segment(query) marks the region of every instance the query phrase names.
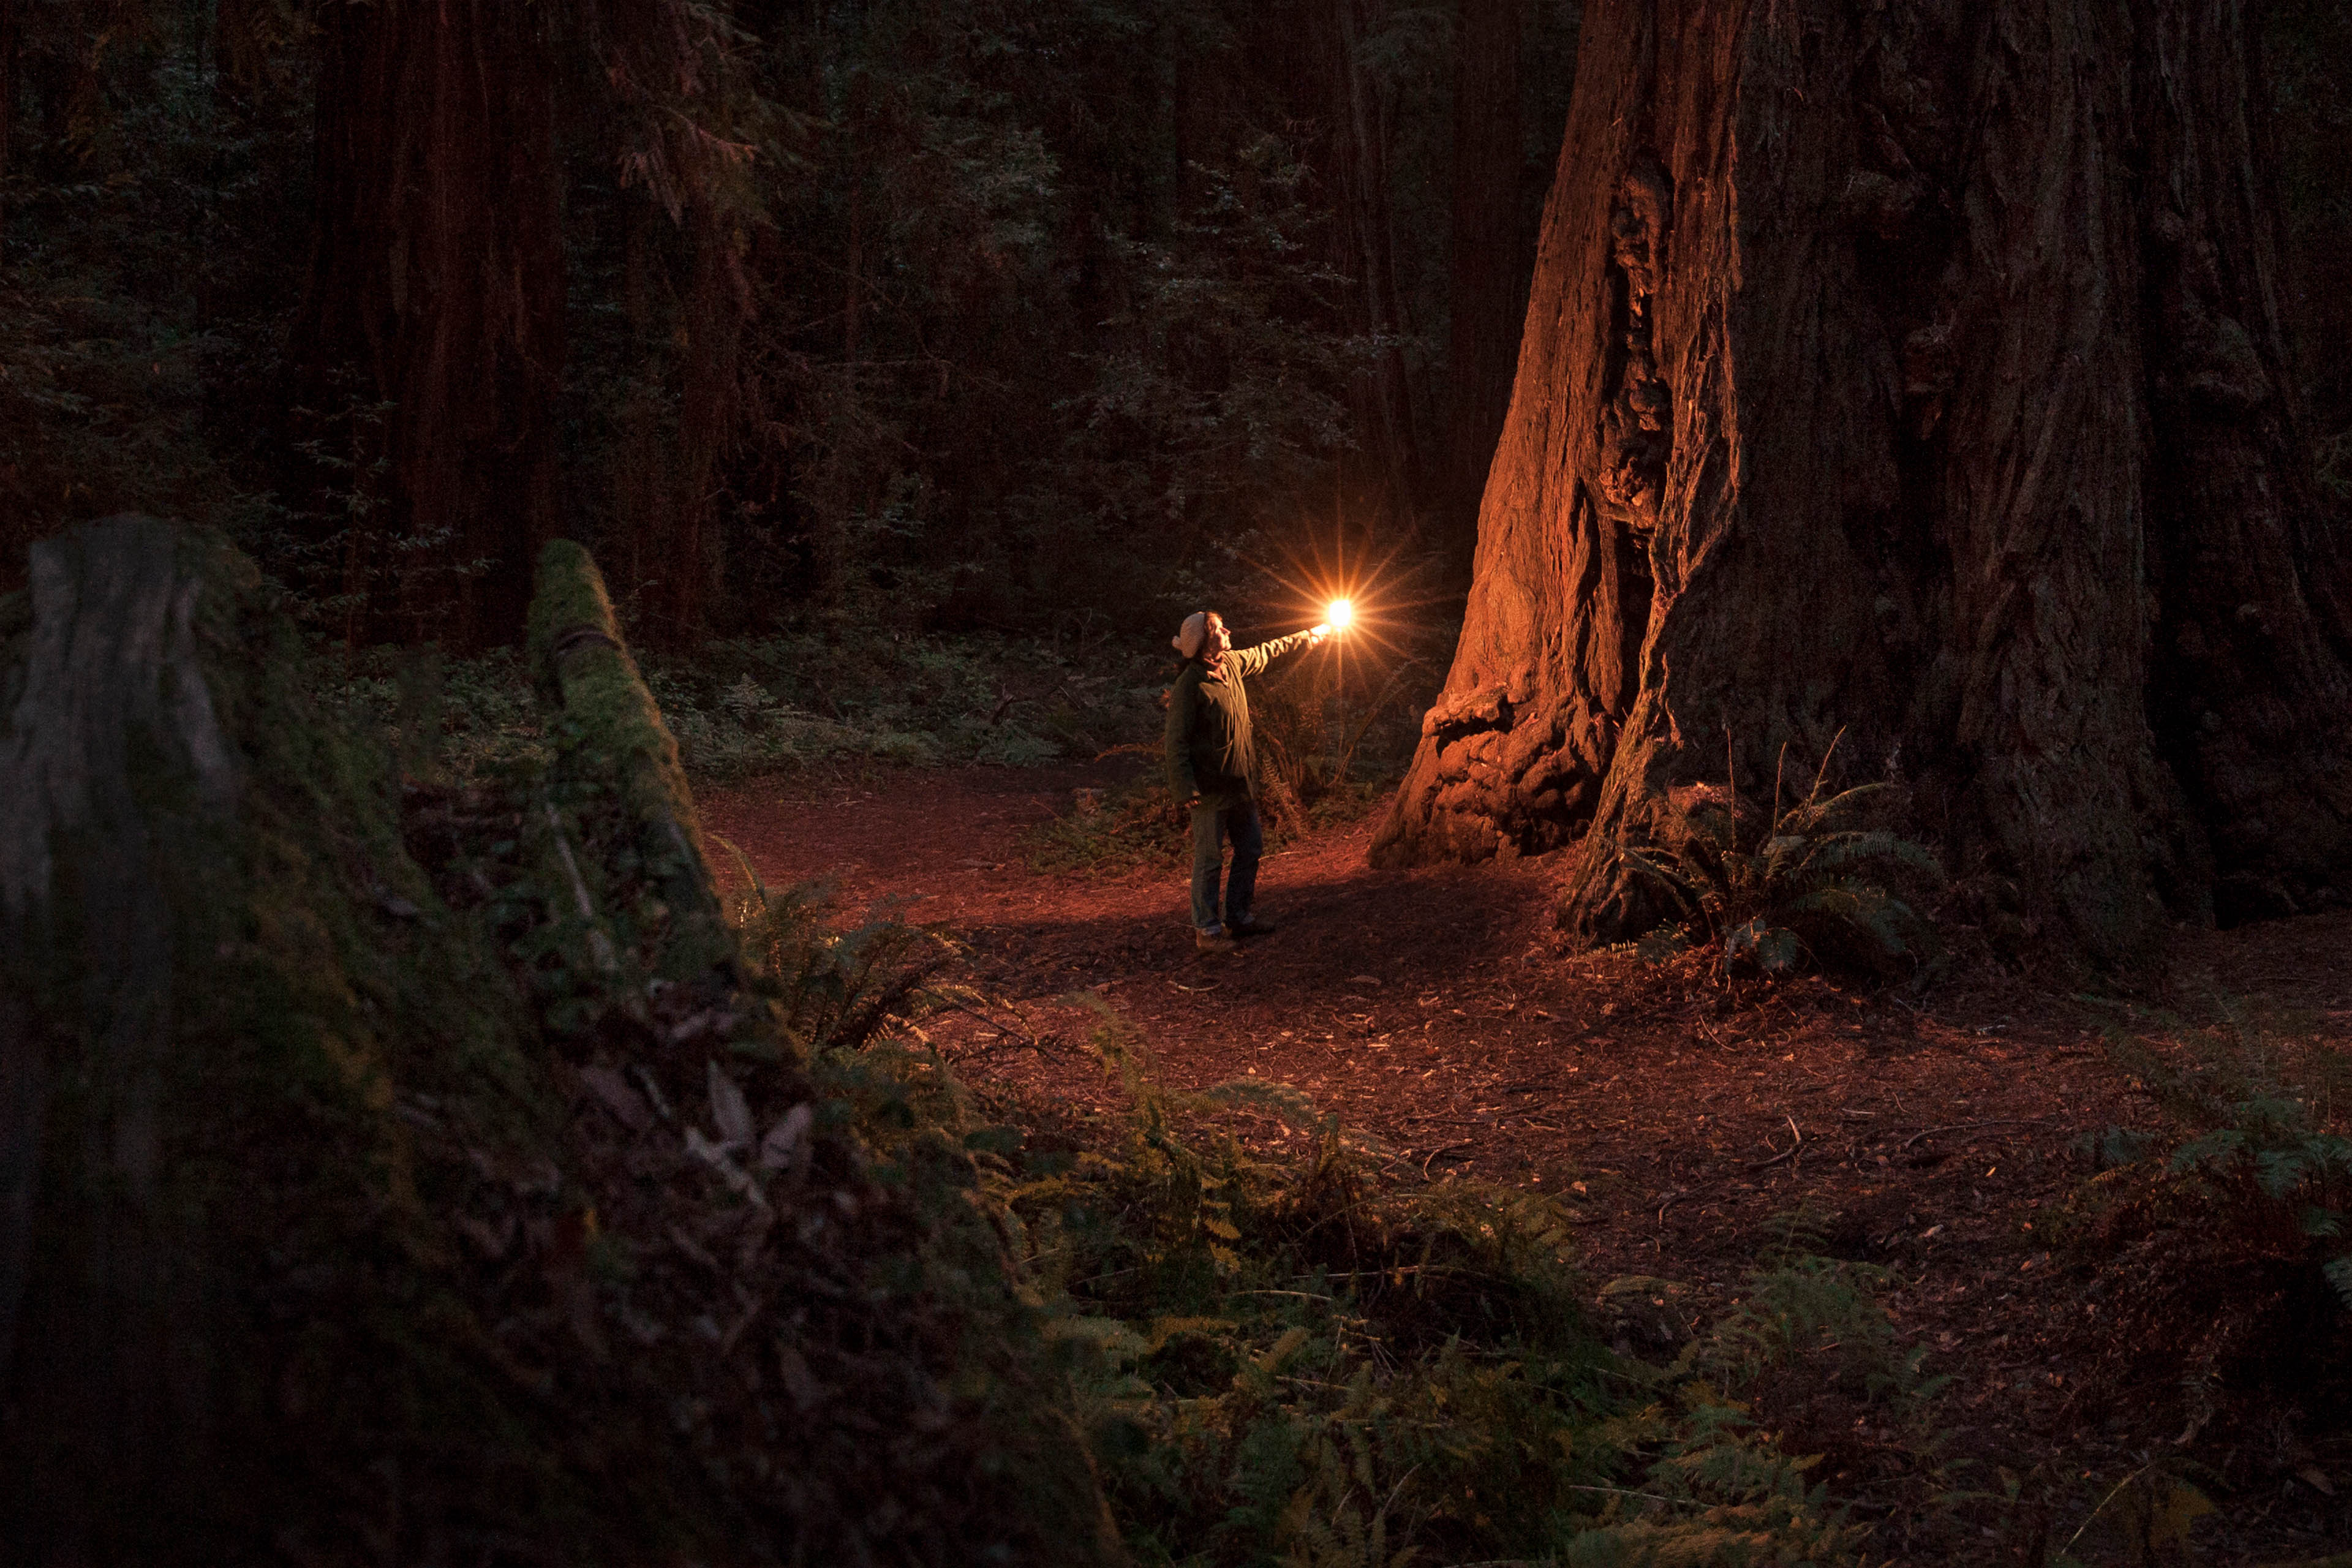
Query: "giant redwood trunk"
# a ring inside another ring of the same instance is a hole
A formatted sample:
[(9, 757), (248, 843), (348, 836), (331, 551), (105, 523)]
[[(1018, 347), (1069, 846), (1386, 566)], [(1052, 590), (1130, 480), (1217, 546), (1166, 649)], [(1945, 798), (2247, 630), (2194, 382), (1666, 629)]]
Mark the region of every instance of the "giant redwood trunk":
[(332, 441), (338, 460), (352, 462), (330, 509), (348, 516), (346, 593), (391, 599), (376, 605), (376, 630), (478, 645), (520, 636), (536, 547), (555, 532), (554, 406), (563, 362), (563, 262), (559, 234), (549, 7), (519, 0), (345, 0), (320, 8), (323, 56), (317, 93), (317, 230), (308, 297), (295, 326), (293, 352), (315, 412), (351, 423), (354, 439)]
[(1576, 842), (1561, 919), (1592, 939), (1631, 932), (1664, 912), (1618, 849), (1674, 832), (1665, 791), (1737, 767), (1743, 789), (1769, 777), (1784, 743), (1809, 766), (1832, 745), (1848, 774), (1900, 774), (1958, 863), (2006, 871), (2087, 955), (2116, 962), (2145, 951), (2165, 914), (2230, 919), (2297, 910), (2352, 887), (2352, 614), (2339, 529), (2314, 498), (2279, 316), (2273, 202), (2265, 187), (2264, 85), (2249, 10), (2236, 0), (1987, 0), (1986, 4), (1601, 0), (1585, 10), (1574, 104), (1549, 207), (1512, 405), (1483, 501), (1475, 583), (1454, 667), (1374, 855), (1388, 863), (1546, 849)]

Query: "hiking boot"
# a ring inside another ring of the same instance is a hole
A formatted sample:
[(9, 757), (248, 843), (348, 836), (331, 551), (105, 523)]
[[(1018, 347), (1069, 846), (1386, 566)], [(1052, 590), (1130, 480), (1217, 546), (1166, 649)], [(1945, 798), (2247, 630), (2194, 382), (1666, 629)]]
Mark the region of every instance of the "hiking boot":
[(1202, 952), (1229, 953), (1236, 950), (1237, 943), (1234, 937), (1222, 930), (1212, 931), (1196, 931), (1195, 937), (1196, 949)]
[(1227, 922), (1227, 930), (1235, 939), (1247, 939), (1272, 933), (1276, 928), (1274, 922), (1254, 915)]

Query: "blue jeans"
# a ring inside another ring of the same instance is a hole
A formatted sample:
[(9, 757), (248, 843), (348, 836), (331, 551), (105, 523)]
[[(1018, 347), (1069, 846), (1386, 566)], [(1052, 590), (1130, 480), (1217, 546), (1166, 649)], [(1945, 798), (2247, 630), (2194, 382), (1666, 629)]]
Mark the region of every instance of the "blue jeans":
[(1194, 806), (1191, 814), (1193, 857), (1191, 889), (1192, 921), (1199, 931), (1213, 933), (1222, 929), (1219, 907), (1219, 886), (1223, 838), (1230, 837), (1234, 853), (1224, 895), (1223, 923), (1247, 922), (1253, 904), (1256, 874), (1263, 847), (1262, 825), (1254, 801), (1244, 796), (1238, 804), (1222, 807), (1206, 804)]

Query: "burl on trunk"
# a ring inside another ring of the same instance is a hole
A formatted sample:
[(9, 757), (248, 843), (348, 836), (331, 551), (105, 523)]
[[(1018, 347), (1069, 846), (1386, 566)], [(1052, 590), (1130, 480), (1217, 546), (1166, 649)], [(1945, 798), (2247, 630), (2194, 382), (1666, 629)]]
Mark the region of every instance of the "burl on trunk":
[(1630, 934), (1664, 912), (1619, 850), (1668, 833), (1666, 791), (1702, 779), (1768, 780), (1784, 744), (1810, 768), (1832, 744), (1848, 773), (1899, 773), (1957, 863), (2005, 871), (2084, 953), (2109, 962), (2144, 952), (2164, 919), (2285, 913), (2352, 889), (2352, 607), (2336, 525), (2315, 497), (2280, 316), (2261, 62), (2245, 8), (2226, 0), (1933, 0), (1866, 8), (1824, 0), (1601, 0), (1586, 10), (1574, 104), (1547, 215), (1511, 409), (1483, 500), (1474, 587), (1454, 666), (1374, 854), (1384, 864), (1538, 851), (1577, 842), (1560, 918), (1592, 940)]

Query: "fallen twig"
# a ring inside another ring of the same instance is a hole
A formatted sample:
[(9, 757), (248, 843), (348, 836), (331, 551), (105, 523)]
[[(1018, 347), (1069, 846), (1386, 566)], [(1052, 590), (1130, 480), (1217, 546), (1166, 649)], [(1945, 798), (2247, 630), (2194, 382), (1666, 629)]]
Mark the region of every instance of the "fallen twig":
[(934, 990), (926, 994), (940, 1012), (958, 1013), (998, 1030), (1006, 1038), (1003, 1043), (991, 1046), (975, 1045), (959, 1048), (955, 1054), (959, 1060), (975, 1061), (1025, 1048), (1052, 1059), (1066, 1056), (1060, 1033), (1040, 1031), (1011, 1003), (1002, 1005), (1012, 1024), (988, 1010), (985, 1003), (977, 1007), (950, 991)]
[(1968, 1121), (1928, 1128), (1915, 1134), (1898, 1146), (1898, 1150), (1907, 1150), (1922, 1140), (1938, 1133), (1985, 1127), (2028, 1124), (2048, 1119), (2037, 1116), (2025, 1118), (2003, 1118)]
[(1662, 1227), (1665, 1212), (1676, 1202), (1697, 1194), (1718, 1184), (1715, 1182), (1707, 1182), (1690, 1188), (1670, 1189), (1661, 1195), (1661, 1200), (1656, 1217), (1656, 1223)]
[(1463, 1142), (1444, 1146), (1431, 1152), (1422, 1162), (1421, 1170), (1425, 1179), (1428, 1175), (1430, 1165), (1439, 1157), (1476, 1146), (1475, 1142)]
[(1749, 1163), (1746, 1167), (1750, 1170), (1762, 1170), (1780, 1163), (1795, 1156), (1804, 1145), (1803, 1135), (1791, 1117), (1783, 1113), (1790, 1127), (1795, 1141), (1790, 1149), (1765, 1161)]

